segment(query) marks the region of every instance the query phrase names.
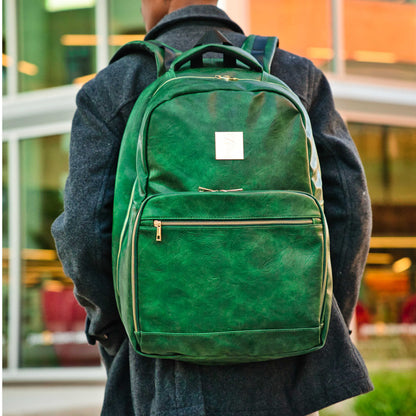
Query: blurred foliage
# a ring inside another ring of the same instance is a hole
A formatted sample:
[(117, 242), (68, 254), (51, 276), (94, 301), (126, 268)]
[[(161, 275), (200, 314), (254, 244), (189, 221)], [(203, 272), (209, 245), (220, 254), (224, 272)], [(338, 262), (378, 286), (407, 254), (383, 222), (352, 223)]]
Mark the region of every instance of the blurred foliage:
[(372, 381), (375, 387), (374, 391), (367, 394), (350, 399), (320, 411), (320, 416), (416, 416), (416, 369), (413, 364), (412, 369), (404, 370), (392, 370), (370, 371)]
[(357, 398), (354, 405), (354, 409), (357, 416), (416, 416), (416, 368), (411, 370), (396, 372), (388, 371), (378, 372), (371, 376), (375, 387), (375, 391)]

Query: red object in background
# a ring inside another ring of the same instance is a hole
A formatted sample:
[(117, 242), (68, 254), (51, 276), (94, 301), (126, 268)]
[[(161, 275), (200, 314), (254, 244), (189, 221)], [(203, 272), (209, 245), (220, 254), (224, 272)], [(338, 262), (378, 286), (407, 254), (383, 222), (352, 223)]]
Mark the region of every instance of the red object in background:
[(356, 316), (357, 328), (359, 329), (361, 325), (370, 323), (371, 321), (371, 317), (367, 309), (362, 303), (358, 302), (356, 306), (356, 311), (355, 309)]
[(83, 331), (85, 324), (86, 312), (78, 303), (75, 298), (72, 289), (68, 288), (57, 291), (45, 290), (42, 293), (42, 298), (44, 322), (48, 331), (54, 332), (79, 331)]
[(413, 295), (407, 300), (403, 306), (401, 316), (401, 323), (416, 323), (416, 295)]
[[(72, 333), (84, 331), (86, 314), (85, 310), (79, 305), (74, 296), (72, 289), (65, 289), (59, 290), (43, 290), (42, 295), (43, 317), (46, 330), (52, 333)], [(66, 343), (54, 343), (53, 345), (61, 366), (87, 366), (100, 365), (100, 359), (97, 347), (88, 345), (85, 338), (85, 343), (81, 344), (76, 342)]]

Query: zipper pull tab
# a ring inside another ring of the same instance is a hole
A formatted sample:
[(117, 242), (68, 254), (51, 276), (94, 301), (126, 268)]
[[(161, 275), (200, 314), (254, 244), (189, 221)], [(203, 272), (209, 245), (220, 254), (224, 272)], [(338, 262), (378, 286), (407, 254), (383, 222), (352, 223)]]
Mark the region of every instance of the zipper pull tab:
[(218, 190), (214, 190), (212, 189), (206, 188), (199, 186), (198, 191), (201, 192), (218, 192)]
[(228, 82), (231, 81), (238, 81), (239, 79), (235, 77), (231, 77), (231, 76), (227, 74), (225, 75), (215, 75), (215, 78), (218, 79), (224, 80)]
[(158, 220), (154, 220), (154, 227), (156, 227), (156, 241), (158, 242), (162, 241), (162, 222)]

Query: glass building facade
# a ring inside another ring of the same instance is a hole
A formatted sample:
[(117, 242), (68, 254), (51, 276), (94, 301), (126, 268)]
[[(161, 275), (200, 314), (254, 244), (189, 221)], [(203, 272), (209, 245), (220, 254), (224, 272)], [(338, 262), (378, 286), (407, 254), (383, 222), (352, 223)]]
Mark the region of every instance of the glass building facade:
[[(140, 0), (3, 0), (3, 143), (2, 147), (3, 183), (3, 374), (5, 381), (104, 379), (97, 349), (86, 344), (83, 332), (85, 314), (72, 296), (72, 282), (65, 276), (57, 258), (50, 230), (51, 223), (63, 208), (62, 194), (67, 173), (70, 126), (75, 106), (75, 96), (80, 86), (106, 65), (113, 53), (126, 42), (144, 37), (144, 26), (140, 13)], [(309, 58), (328, 75), (338, 108), (348, 124), (365, 166), (374, 212), (373, 236), (357, 312), (356, 340), (364, 355), (416, 359), (416, 29), (416, 1), (349, 0), (225, 0), (219, 4), (241, 23), (247, 33), (279, 35), (281, 47)]]

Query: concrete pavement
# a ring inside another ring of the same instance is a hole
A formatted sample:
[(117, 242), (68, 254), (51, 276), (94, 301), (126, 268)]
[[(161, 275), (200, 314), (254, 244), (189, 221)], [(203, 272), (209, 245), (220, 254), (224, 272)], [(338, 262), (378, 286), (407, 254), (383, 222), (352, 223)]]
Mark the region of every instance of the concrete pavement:
[(104, 383), (72, 384), (56, 383), (54, 384), (7, 384), (3, 386), (3, 416), (99, 416), (104, 393)]

